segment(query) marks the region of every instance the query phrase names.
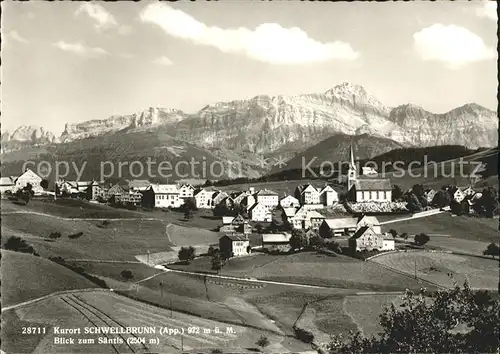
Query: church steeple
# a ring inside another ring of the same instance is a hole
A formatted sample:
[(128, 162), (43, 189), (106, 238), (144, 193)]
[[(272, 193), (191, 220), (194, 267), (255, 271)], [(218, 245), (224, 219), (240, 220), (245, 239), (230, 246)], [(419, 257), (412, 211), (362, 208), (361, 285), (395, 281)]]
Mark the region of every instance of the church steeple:
[(353, 147), (351, 143), (350, 150), (350, 157), (348, 174), (347, 183), (348, 190), (351, 190), (352, 186), (354, 185), (357, 178), (356, 167), (354, 158)]

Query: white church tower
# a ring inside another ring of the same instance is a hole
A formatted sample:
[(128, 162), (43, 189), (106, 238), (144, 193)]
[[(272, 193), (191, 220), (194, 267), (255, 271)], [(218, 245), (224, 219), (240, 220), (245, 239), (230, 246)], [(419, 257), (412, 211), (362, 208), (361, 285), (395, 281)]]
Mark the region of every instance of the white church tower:
[(356, 166), (354, 160), (353, 148), (351, 144), (350, 149), (350, 158), (348, 174), (347, 179), (347, 183), (348, 191), (350, 191), (352, 187), (355, 183), (357, 179), (357, 175)]

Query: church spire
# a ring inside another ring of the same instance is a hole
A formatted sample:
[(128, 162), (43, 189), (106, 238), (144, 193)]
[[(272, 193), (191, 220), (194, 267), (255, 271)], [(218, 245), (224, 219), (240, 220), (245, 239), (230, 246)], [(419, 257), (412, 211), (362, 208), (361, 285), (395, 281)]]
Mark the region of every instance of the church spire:
[(351, 143), (350, 148), (350, 168), (352, 169), (356, 169), (354, 158), (353, 147)]
[(355, 183), (357, 178), (356, 167), (354, 159), (353, 147), (351, 143), (350, 150), (350, 159), (348, 172), (347, 181), (348, 190), (352, 190), (351, 189)]

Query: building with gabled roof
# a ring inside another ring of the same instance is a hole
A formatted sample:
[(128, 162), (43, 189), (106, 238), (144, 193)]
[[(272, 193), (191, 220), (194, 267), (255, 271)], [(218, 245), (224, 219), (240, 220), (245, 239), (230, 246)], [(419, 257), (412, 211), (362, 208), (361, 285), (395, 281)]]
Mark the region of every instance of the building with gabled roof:
[(40, 195), (43, 193), (43, 189), (40, 184), (43, 179), (30, 169), (26, 169), (24, 173), (15, 180), (15, 184), (12, 190), (14, 193), (23, 188), (27, 186), (28, 183), (31, 184), (34, 195)]
[(272, 213), (269, 207), (268, 207), (262, 203), (258, 202), (257, 201), (248, 211), (248, 215), (249, 213), (250, 220), (254, 221), (265, 222), (271, 222), (272, 220)]
[(332, 187), (327, 184), (325, 184), (325, 185), (319, 192), (320, 203), (324, 205), (325, 206), (331, 206), (335, 204), (339, 201), (338, 194)]
[(12, 192), (13, 189), (15, 185), (15, 181), (17, 177), (0, 177), (0, 193), (4, 193), (8, 191)]
[(295, 197), (300, 201), (301, 205), (308, 204), (320, 204), (320, 193), (313, 185), (309, 184), (303, 184), (305, 185), (300, 185), (296, 187), (295, 193)]
[(358, 229), (365, 226), (369, 226), (373, 228), (375, 232), (379, 233), (380, 235), (381, 231), (381, 228), (379, 220), (376, 217), (372, 216), (368, 216), (364, 215), (364, 216), (359, 217), (356, 227)]
[(296, 208), (300, 207), (300, 201), (296, 198), (290, 195), (287, 195), (279, 201), (279, 205), (284, 208), (287, 208), (292, 207)]
[(343, 236), (351, 234), (356, 231), (358, 222), (357, 218), (348, 217), (344, 218), (328, 218), (323, 221), (319, 228), (319, 232), (320, 236), (324, 238), (328, 238), (334, 236)]
[(176, 208), (180, 207), (183, 203), (179, 196), (179, 191), (176, 184), (151, 184), (146, 190), (145, 197), (151, 195), (154, 201), (154, 207), (159, 208)]
[(210, 209), (214, 208), (213, 198), (216, 192), (212, 189), (200, 189), (200, 190), (194, 193), (194, 197), (197, 208), (202, 209)]
[(376, 232), (372, 227), (368, 226), (363, 226), (357, 230), (355, 234), (349, 239), (349, 247), (353, 252), (366, 250), (369, 251), (376, 250), (380, 251), (395, 250), (395, 243), (394, 239), (386, 237), (381, 234)]
[(219, 240), (219, 249), (221, 254), (223, 258), (229, 259), (230, 258), (248, 255), (250, 252), (250, 242), (247, 236), (234, 234), (232, 235), (226, 235), (222, 236)]
[(279, 205), (279, 196), (276, 192), (266, 189), (262, 189), (264, 190), (260, 190), (254, 194), (255, 201), (264, 205), (269, 208), (273, 209), (277, 206)]

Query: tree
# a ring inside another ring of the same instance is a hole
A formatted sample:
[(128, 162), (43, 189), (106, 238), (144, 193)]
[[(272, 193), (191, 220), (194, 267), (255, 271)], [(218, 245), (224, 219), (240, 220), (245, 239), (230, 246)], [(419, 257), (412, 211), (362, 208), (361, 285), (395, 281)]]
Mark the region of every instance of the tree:
[(212, 268), (212, 269), (217, 271), (218, 272), (222, 269), (226, 262), (226, 261), (222, 255), (217, 250), (212, 256), (211, 262)]
[(458, 216), (459, 216), (464, 214), (463, 205), (460, 203), (454, 200), (450, 203), (450, 211), (454, 214)]
[(325, 245), (325, 240), (320, 236), (316, 233), (309, 238), (309, 244), (308, 246), (312, 249), (320, 249), (324, 247)]
[(133, 278), (133, 273), (129, 270), (123, 270), (121, 273), (121, 275), (124, 279), (129, 280)]
[(410, 212), (417, 212), (422, 211), (422, 206), (418, 198), (414, 193), (410, 193), (407, 197), (407, 207)]
[(49, 238), (54, 239), (60, 238), (61, 237), (61, 233), (59, 232), (51, 232), (49, 236)]
[(16, 195), (17, 198), (24, 201), (26, 205), (27, 204), (28, 204), (31, 199), (34, 195), (33, 187), (32, 184), (28, 183), (21, 189), (17, 190)]
[(406, 240), (408, 239), (408, 233), (405, 232), (401, 234), (400, 237)]
[(402, 190), (398, 185), (394, 185), (392, 189), (392, 200), (395, 201), (400, 201), (403, 199), (404, 195), (404, 194)]
[(195, 248), (191, 246), (187, 247), (181, 247), (181, 248), (178, 253), (178, 256), (179, 260), (187, 264), (195, 258)]
[(326, 243), (326, 247), (330, 250), (336, 253), (340, 254), (342, 253), (342, 249), (339, 243), (335, 241), (331, 241), (333, 242), (328, 242)]
[(184, 202), (181, 207), (181, 209), (184, 213), (184, 217), (186, 220), (190, 220), (193, 216), (193, 211), (197, 210), (196, 204), (194, 198), (186, 198), (184, 201)]
[(207, 179), (204, 185), (206, 187), (213, 186), (213, 182), (209, 179)]
[(414, 240), (415, 244), (421, 246), (427, 243), (430, 239), (430, 238), (427, 234), (423, 233), (421, 233), (414, 236)]
[(4, 249), (13, 251), (17, 252), (28, 253), (38, 256), (38, 253), (35, 252), (34, 248), (23, 239), (19, 237), (13, 236), (11, 236), (5, 243), (3, 247)]
[(397, 307), (393, 304), (384, 310), (380, 317), (380, 323), (382, 330), (377, 337), (366, 338), (360, 332), (350, 335), (345, 342), (341, 336), (333, 336), (329, 349), (330, 354), (345, 353), (497, 353), (500, 348), (498, 319), (500, 315), (500, 299), (487, 291), (472, 291), (466, 282), (462, 288), (457, 286), (453, 289), (438, 291), (429, 299), (425, 297), (425, 288), (418, 295), (408, 290), (403, 299), (402, 307)]
[(393, 238), (397, 237), (398, 234), (396, 230), (394, 229), (390, 229), (389, 232), (392, 236)]
[(480, 204), (478, 206), (479, 214), (490, 218), (493, 217), (495, 211), (498, 207), (498, 193), (496, 189), (492, 187), (488, 187), (483, 189), (481, 197), (476, 204)]
[(269, 345), (270, 343), (267, 337), (262, 335), (256, 343), (259, 347), (263, 348)]
[(431, 202), (431, 205), (436, 207), (441, 208), (448, 206), (450, 204), (451, 200), (449, 193), (443, 190), (438, 190), (440, 191), (437, 191)]
[(262, 224), (261, 223), (257, 223), (255, 226), (255, 231), (256, 229), (257, 233), (261, 234), (262, 233), (264, 229)]
[(494, 258), (495, 256), (499, 256), (500, 251), (499, 246), (494, 243), (490, 243), (487, 247), (486, 250), (483, 251), (483, 255), (490, 255)]
[(422, 197), (424, 193), (424, 188), (422, 184), (416, 184), (412, 186), (411, 192), (420, 199), (420, 197)]
[(48, 188), (49, 184), (48, 180), (47, 179), (43, 179), (40, 183), (40, 185), (44, 190)]
[(227, 205), (224, 203), (220, 203), (216, 205), (213, 210), (213, 215), (217, 217), (228, 216), (229, 216), (231, 212)]
[(291, 237), (289, 241), (290, 247), (294, 250), (299, 250), (308, 246), (308, 241), (304, 230), (300, 229), (293, 229)]

